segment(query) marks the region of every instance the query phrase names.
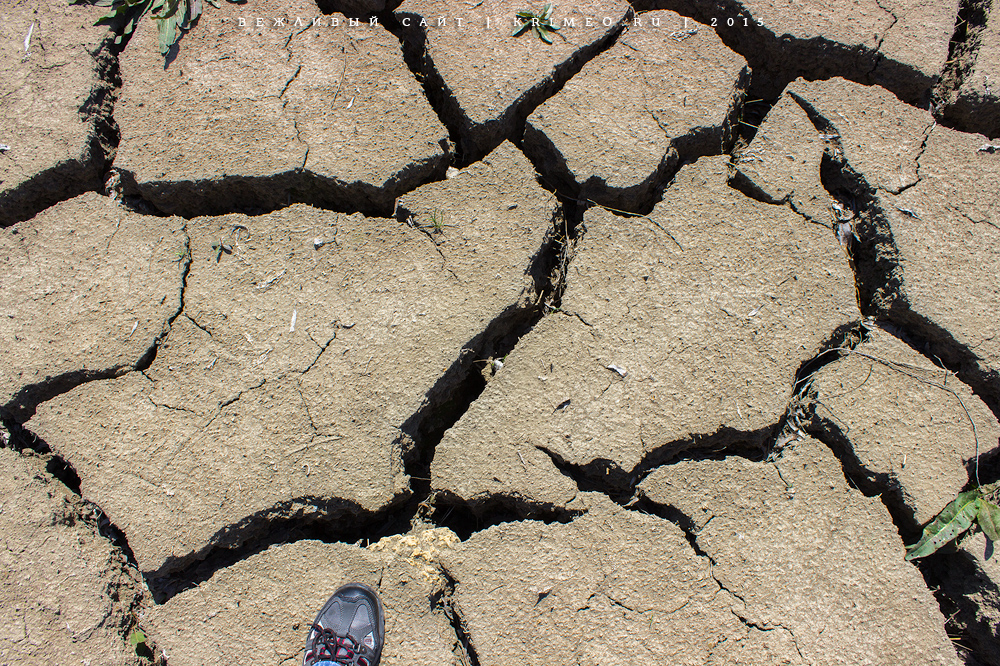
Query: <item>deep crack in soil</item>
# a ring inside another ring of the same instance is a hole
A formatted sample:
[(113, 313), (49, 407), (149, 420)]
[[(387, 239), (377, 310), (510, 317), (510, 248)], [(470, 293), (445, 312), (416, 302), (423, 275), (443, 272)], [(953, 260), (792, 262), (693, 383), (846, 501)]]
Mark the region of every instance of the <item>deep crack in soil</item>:
[[(976, 358), (972, 350), (957, 341), (951, 333), (924, 315), (913, 310), (906, 301), (904, 284), (905, 272), (891, 228), (887, 212), (881, 207), (876, 189), (848, 163), (840, 143), (840, 132), (832, 121), (824, 116), (806, 100), (793, 93), (792, 97), (801, 105), (818, 131), (826, 138), (827, 147), (822, 156), (820, 170), (821, 183), (833, 200), (841, 202), (846, 209), (854, 212), (853, 229), (846, 247), (856, 277), (860, 309), (866, 318), (884, 319), (898, 325), (907, 336), (920, 341), (922, 352), (956, 373), (960, 380), (972, 388), (1000, 419), (1000, 374), (997, 370), (985, 371), (977, 367)], [(927, 141), (926, 135), (921, 148), (922, 153)]]
[(82, 496), (81, 487), (81, 479), (72, 464), (59, 455), (54, 453), (46, 442), (14, 420), (4, 419), (1, 426), (8, 434), (9, 440), (5, 445), (19, 452), (31, 451), (40, 456), (45, 462), (45, 471), (61, 483), (75, 495), (79, 497), (82, 504), (90, 509), (90, 516), (83, 516), (92, 520), (99, 533), (122, 552), (129, 565), (138, 571), (138, 564), (123, 531), (110, 521), (106, 514), (98, 505)]
[(788, 83), (800, 77), (816, 80), (839, 76), (867, 85), (876, 84), (882, 86), (909, 104), (925, 107), (929, 101), (931, 88), (936, 81), (936, 73), (928, 74), (908, 63), (890, 58), (880, 51), (881, 41), (874, 48), (858, 44), (845, 44), (822, 35), (804, 38), (789, 34), (776, 34), (768, 24), (774, 17), (756, 14), (739, 0), (713, 0), (709, 2), (695, 2), (691, 0), (631, 0), (638, 12), (659, 9), (668, 9), (690, 18), (702, 25), (716, 31), (729, 48), (746, 58), (756, 78), (758, 71), (764, 74), (763, 81), (768, 84), (757, 89), (757, 94), (764, 99), (777, 97)]
[(959, 92), (967, 78), (975, 69), (982, 36), (995, 0), (961, 0), (955, 24), (955, 29), (950, 41), (946, 66), (937, 84), (934, 88), (932, 109), (938, 122), (948, 127), (966, 132), (983, 132), (981, 114), (955, 105)]
[(471, 666), (480, 666), (480, 661), (474, 645), (471, 640), (465, 623), (456, 608), (453, 599), (456, 583), (454, 577), (445, 569), (441, 567), (440, 571), (446, 582), (445, 588), (431, 599), (431, 610), (442, 609), (449, 620), (456, 636), (457, 646), (461, 651), (462, 663)]

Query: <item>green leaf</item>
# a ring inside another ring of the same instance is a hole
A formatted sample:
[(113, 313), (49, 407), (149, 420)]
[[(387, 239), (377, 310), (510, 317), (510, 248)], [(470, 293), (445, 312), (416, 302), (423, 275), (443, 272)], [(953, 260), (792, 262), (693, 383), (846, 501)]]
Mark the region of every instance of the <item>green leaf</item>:
[(188, 30), (192, 27), (194, 22), (199, 18), (203, 11), (203, 7), (202, 0), (186, 0), (188, 6), (186, 12), (180, 12), (184, 19), (183, 23), (179, 24), (181, 29)]
[[(194, 21), (201, 15), (203, 7), (201, 0), (187, 0), (182, 4), (182, 8), (180, 14), (184, 19), (183, 24), (180, 26), (185, 29), (189, 29)], [(186, 11), (184, 11), (184, 4), (186, 4)]]
[(144, 644), (146, 641), (146, 636), (140, 629), (136, 629), (131, 632), (129, 636), (129, 640), (130, 644), (134, 647), (140, 644)]
[[(152, 17), (155, 19), (165, 19), (177, 15), (179, 6), (179, 0), (156, 0), (158, 1), (154, 4), (160, 6), (158, 7), (154, 6)], [(158, 14), (158, 9), (161, 10)]]
[(978, 490), (972, 490), (958, 495), (956, 499), (949, 503), (923, 530), (922, 538), (914, 545), (909, 548), (906, 557), (907, 561), (932, 554), (967, 530), (975, 519), (980, 507), (980, 494)]
[(982, 530), (991, 541), (1000, 541), (1000, 507), (984, 499), (980, 499), (980, 505), (977, 522)]
[(178, 21), (179, 17), (175, 14), (167, 18), (161, 19), (156, 19), (159, 25), (159, 47), (162, 55), (166, 55), (173, 44), (175, 44), (179, 38)]
[(215, 8), (220, 8), (220, 5), (219, 5), (217, 0), (206, 0), (206, 2)]
[(560, 29), (552, 23), (551, 18), (554, 7), (551, 3), (546, 3), (540, 12), (535, 13), (532, 9), (527, 9), (517, 12), (516, 16), (521, 22), (519, 26), (512, 32), (513, 36), (517, 36), (523, 33), (530, 27), (535, 35), (540, 39), (548, 44), (552, 44), (550, 33)]

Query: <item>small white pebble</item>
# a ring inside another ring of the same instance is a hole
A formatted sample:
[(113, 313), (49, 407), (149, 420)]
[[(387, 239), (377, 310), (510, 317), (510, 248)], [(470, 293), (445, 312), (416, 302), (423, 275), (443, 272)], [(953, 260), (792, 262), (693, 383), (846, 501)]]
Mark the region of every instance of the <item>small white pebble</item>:
[(843, 247), (848, 247), (851, 239), (854, 235), (853, 227), (850, 221), (845, 221), (837, 223), (837, 231), (836, 233), (838, 240)]
[(627, 376), (628, 372), (623, 368), (616, 365), (612, 364), (605, 367), (610, 370), (616, 372), (619, 376), (623, 378)]

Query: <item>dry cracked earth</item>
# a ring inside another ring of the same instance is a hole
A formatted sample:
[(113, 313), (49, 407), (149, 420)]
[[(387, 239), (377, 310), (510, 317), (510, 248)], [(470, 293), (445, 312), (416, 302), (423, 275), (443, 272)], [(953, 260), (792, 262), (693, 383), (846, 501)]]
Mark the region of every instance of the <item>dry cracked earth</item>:
[(978, 533), (928, 558), (906, 562), (904, 546), (960, 491), (1000, 479), (1000, 8), (996, 0), (636, 0), (557, 4), (554, 43), (511, 31), (516, 1), (257, 0), (211, 8), (163, 59), (150, 18), (123, 40), (123, 25), (93, 26), (106, 9), (57, 0), (6, 0), (0, 8), (0, 262), (0, 412), (2, 416), (0, 664), (296, 664), (311, 617), (333, 589), (350, 578), (378, 587), (388, 612), (384, 664), (1000, 664), (1000, 569), (993, 545)]

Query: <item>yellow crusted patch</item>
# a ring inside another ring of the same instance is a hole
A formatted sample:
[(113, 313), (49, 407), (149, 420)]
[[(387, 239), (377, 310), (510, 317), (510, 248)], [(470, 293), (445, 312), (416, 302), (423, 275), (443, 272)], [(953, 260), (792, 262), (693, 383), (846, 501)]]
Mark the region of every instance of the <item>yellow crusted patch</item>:
[(438, 574), (436, 566), (440, 551), (451, 547), (460, 541), (459, 537), (448, 528), (432, 528), (406, 534), (386, 537), (368, 546), (368, 550), (392, 553), (394, 557), (405, 558), (410, 565), (420, 568), (426, 579)]

